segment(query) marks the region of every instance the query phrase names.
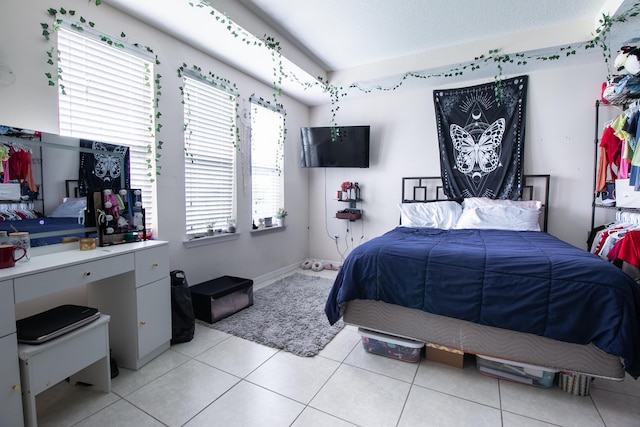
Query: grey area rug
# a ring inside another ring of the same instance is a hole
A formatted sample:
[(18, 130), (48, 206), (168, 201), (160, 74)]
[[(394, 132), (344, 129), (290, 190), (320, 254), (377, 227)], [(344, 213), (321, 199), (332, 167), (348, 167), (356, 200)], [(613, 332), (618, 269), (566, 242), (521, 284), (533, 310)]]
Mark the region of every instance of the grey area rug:
[(329, 343), (344, 326), (342, 319), (331, 327), (324, 312), (325, 303), (333, 282), (331, 279), (294, 273), (254, 292), (254, 304), (233, 315), (212, 324), (201, 322), (201, 324), (268, 346), (280, 349), (301, 356), (314, 356)]

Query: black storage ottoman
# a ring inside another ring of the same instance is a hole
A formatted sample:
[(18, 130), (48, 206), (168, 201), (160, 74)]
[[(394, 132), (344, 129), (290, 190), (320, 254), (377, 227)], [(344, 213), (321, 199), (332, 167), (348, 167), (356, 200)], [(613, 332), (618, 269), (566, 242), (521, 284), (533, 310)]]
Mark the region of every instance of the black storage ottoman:
[(190, 287), (192, 301), (195, 317), (200, 320), (212, 323), (229, 316), (253, 304), (253, 280), (230, 276), (223, 276), (218, 278), (199, 284)]

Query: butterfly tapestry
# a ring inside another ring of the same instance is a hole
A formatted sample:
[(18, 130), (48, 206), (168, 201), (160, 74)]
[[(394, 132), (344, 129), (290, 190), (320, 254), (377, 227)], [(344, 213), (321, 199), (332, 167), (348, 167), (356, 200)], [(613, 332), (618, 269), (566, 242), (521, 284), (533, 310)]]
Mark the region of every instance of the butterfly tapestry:
[(84, 150), (80, 151), (79, 189), (79, 195), (83, 197), (90, 190), (99, 190), (108, 189), (117, 190), (130, 187), (129, 156), (129, 148), (125, 146), (105, 143), (99, 141), (81, 140), (80, 145)]
[(508, 199), (519, 199), (522, 189), (524, 143), (527, 75), (485, 84), (464, 88), (434, 91), (434, 103), (436, 116), (442, 180), (444, 193), (450, 198), (481, 197)]

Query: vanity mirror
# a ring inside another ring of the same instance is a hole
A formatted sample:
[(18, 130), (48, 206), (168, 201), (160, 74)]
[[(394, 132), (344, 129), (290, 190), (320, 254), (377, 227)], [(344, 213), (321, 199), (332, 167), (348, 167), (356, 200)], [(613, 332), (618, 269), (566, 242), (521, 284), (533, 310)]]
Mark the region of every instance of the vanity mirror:
[(32, 246), (46, 246), (97, 234), (98, 230), (94, 221), (85, 222), (86, 192), (98, 185), (96, 180), (106, 183), (107, 188), (127, 188), (128, 160), (126, 150), (109, 144), (14, 128), (9, 126), (0, 126), (0, 153), (2, 157), (2, 169), (0, 173), (0, 230), (29, 232)]

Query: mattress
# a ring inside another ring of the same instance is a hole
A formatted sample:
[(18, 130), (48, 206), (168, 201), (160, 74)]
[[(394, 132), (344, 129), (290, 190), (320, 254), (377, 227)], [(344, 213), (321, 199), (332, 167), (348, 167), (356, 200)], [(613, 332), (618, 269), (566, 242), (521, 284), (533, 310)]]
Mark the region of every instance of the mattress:
[(442, 345), (462, 350), (467, 353), (484, 355), (561, 370), (572, 371), (598, 377), (620, 380), (624, 379), (625, 373), (623, 363), (619, 357), (607, 354), (592, 344), (583, 345), (563, 342), (536, 335), (487, 326), (443, 316), (380, 301), (370, 300), (353, 300), (343, 304), (343, 319), (345, 323), (384, 333), (414, 340)]

